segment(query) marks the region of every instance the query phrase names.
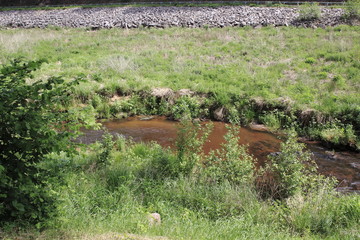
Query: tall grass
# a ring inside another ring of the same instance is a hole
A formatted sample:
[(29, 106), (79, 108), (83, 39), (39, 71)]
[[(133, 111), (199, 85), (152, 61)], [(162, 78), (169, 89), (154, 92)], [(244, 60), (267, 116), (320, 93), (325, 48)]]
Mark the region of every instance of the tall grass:
[[(358, 27), (341, 26), (335, 28), (319, 29), (279, 28), (265, 27), (261, 29), (241, 28), (209, 29), (183, 29), (179, 28), (159, 29), (139, 29), (129, 30), (117, 29), (93, 31), (66, 29), (17, 29), (0, 31), (1, 53), (0, 61), (6, 63), (15, 56), (23, 56), (30, 59), (37, 58), (48, 58), (49, 63), (38, 72), (37, 77), (60, 74), (68, 78), (81, 74), (90, 78), (101, 75), (101, 83), (115, 93), (114, 84), (122, 85), (139, 90), (155, 87), (170, 87), (174, 89), (189, 88), (196, 91), (205, 92), (245, 94), (249, 97), (261, 97), (269, 101), (285, 96), (294, 101), (294, 105), (302, 109), (310, 108), (319, 110), (326, 113), (339, 112), (346, 106), (359, 104), (357, 96), (360, 87), (358, 83), (359, 69), (358, 65), (359, 37)], [(335, 76), (343, 81), (339, 84), (332, 80)], [(98, 86), (94, 84), (93, 91), (97, 90)]]
[[(94, 104), (100, 118), (116, 117), (141, 113), (170, 115), (177, 120), (188, 110), (193, 117), (209, 117), (217, 107), (225, 106), (232, 118), (238, 119), (243, 123), (257, 121), (268, 124), (275, 130), (288, 125), (288, 120), (301, 122), (298, 131), (311, 137), (325, 140), (334, 144), (343, 144), (348, 138), (348, 144), (354, 146), (358, 145), (359, 129), (359, 80), (360, 72), (359, 59), (360, 39), (358, 26), (339, 26), (332, 28), (321, 29), (283, 28), (266, 27), (259, 29), (248, 28), (196, 29), (170, 28), (166, 29), (116, 29), (93, 31), (85, 29), (14, 29), (0, 30), (0, 63), (6, 63), (15, 57), (36, 58), (47, 58), (48, 62), (35, 75), (36, 79), (54, 75), (61, 75), (69, 79), (80, 75), (90, 80), (77, 88), (74, 96), (75, 104)], [(128, 100), (109, 107), (109, 98), (116, 94), (123, 95), (145, 92), (154, 87), (169, 87), (175, 90), (189, 88), (194, 91), (210, 94), (214, 98), (206, 99), (179, 99), (173, 107), (164, 102), (156, 111), (147, 107), (157, 102), (150, 99), (145, 103), (135, 100)], [(307, 116), (305, 123), (302, 118), (306, 112), (317, 112), (316, 117)], [(320, 125), (326, 122), (334, 127), (325, 128)], [(333, 132), (339, 136), (332, 137)]]
[[(311, 239), (332, 237), (350, 239), (359, 235), (358, 229), (360, 214), (359, 195), (339, 195), (326, 188), (320, 188), (316, 191), (308, 192), (299, 191), (294, 194), (279, 201), (262, 199), (254, 184), (254, 171), (241, 171), (242, 182), (228, 174), (231, 170), (218, 163), (219, 168), (214, 172), (216, 166), (207, 164), (209, 157), (198, 153), (197, 149), (186, 147), (189, 152), (185, 155), (180, 154), (184, 146), (196, 146), (201, 143), (201, 136), (194, 136), (182, 147), (180, 142), (176, 151), (164, 148), (155, 143), (136, 143), (120, 138), (114, 141), (108, 139), (84, 149), (76, 157), (63, 155), (49, 155), (47, 160), (40, 166), (46, 168), (53, 179), (49, 181), (49, 189), (57, 198), (56, 213), (43, 227), (47, 230), (41, 234), (44, 239), (101, 239), (113, 236), (124, 237), (128, 236), (132, 239), (143, 239), (145, 235), (150, 239), (156, 239), (160, 236), (170, 239), (298, 239), (305, 237)], [(233, 138), (236, 128), (229, 132), (224, 146), (230, 155), (221, 159), (231, 165), (236, 161), (247, 163), (250, 157), (244, 152), (237, 154), (238, 149), (237, 138)], [(148, 220), (148, 215), (154, 212), (160, 213), (162, 221), (160, 225), (151, 225)], [(185, 171), (177, 166), (187, 161), (193, 162), (196, 158), (191, 171)], [(222, 181), (209, 181), (209, 173), (215, 173)], [(284, 143), (297, 146), (283, 146), (298, 149), (297, 142)], [(106, 152), (106, 164), (98, 158), (103, 157)], [(299, 152), (287, 157), (301, 156)], [(218, 158), (223, 157), (222, 153), (218, 151)], [(293, 181), (302, 181), (294, 177)]]

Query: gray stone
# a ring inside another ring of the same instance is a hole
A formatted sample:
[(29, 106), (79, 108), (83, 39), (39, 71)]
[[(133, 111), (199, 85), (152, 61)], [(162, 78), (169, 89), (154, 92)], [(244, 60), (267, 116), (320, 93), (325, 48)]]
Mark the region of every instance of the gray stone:
[(213, 114), (213, 118), (216, 120), (220, 121), (224, 121), (225, 117), (225, 113), (226, 109), (224, 107), (220, 107), (216, 109)]
[(223, 6), (221, 7), (121, 7), (77, 8), (46, 10), (24, 10), (4, 11), (0, 12), (0, 27), (25, 28), (32, 28), (52, 26), (80, 28), (111, 28), (115, 27), (122, 28), (136, 28), (141, 26), (161, 28), (169, 26), (189, 27), (190, 28), (207, 26), (208, 27), (243, 26), (251, 26), (258, 27), (270, 25), (277, 26), (286, 26), (290, 25), (308, 27), (320, 27), (333, 26), (346, 23), (341, 18), (344, 12), (344, 9), (328, 8), (322, 7), (322, 14), (320, 19), (314, 22), (305, 22), (297, 20), (299, 13), (297, 8), (285, 7), (260, 7), (238, 6)]
[(349, 164), (352, 166), (352, 167), (360, 170), (360, 163), (354, 162)]
[(149, 224), (149, 225), (153, 226), (160, 225), (161, 223), (161, 217), (159, 213), (152, 213), (150, 214), (149, 214), (147, 218), (148, 218)]

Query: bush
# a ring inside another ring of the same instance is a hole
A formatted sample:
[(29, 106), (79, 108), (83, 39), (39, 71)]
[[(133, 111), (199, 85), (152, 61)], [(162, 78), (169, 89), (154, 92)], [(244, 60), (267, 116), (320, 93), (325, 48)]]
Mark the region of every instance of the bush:
[(266, 165), (263, 177), (271, 177), (271, 186), (262, 186), (263, 182), (260, 181), (259, 187), (262, 187), (262, 195), (278, 199), (285, 199), (297, 195), (305, 195), (325, 189), (333, 189), (335, 186), (335, 179), (331, 178), (327, 178), (317, 173), (317, 166), (309, 151), (305, 151), (305, 145), (297, 142), (297, 137), (295, 133), (291, 132), (287, 140), (283, 143), (281, 143), (281, 152), (268, 157), (271, 162)]
[(307, 21), (316, 20), (320, 18), (321, 16), (321, 11), (319, 5), (316, 3), (306, 3), (302, 5), (301, 4), (301, 8), (299, 12), (299, 15), (298, 19), (302, 21)]
[(172, 115), (174, 119), (179, 119), (191, 117), (189, 118), (198, 118), (200, 115), (200, 104), (196, 98), (193, 98), (186, 96), (177, 99), (171, 111), (172, 111)]
[(67, 130), (77, 130), (73, 127), (78, 125), (79, 121), (68, 112), (61, 112), (61, 105), (65, 105), (69, 102), (73, 86), (77, 84), (77, 80), (65, 84), (62, 78), (52, 77), (45, 81), (37, 81), (28, 85), (25, 80), (32, 77), (31, 73), (40, 67), (43, 61), (32, 61), (26, 63), (16, 59), (11, 64), (0, 69), (0, 177), (0, 217), (3, 223), (7, 221), (18, 220), (33, 222), (39, 222), (48, 216), (52, 209), (51, 205), (53, 201), (45, 187), (47, 176), (37, 165), (48, 153), (64, 151), (71, 152), (69, 139), (76, 135)]
[(103, 140), (102, 138), (101, 147), (102, 151), (99, 155), (98, 153), (96, 164), (97, 162), (97, 167), (103, 167), (109, 164), (111, 152), (115, 143), (114, 144), (113, 137), (110, 133), (107, 133), (103, 135)]
[(210, 153), (203, 165), (204, 165), (204, 173), (206, 180), (213, 183), (217, 183), (227, 181), (231, 183), (238, 184), (249, 183), (253, 182), (254, 178), (254, 167), (255, 161), (251, 155), (247, 153), (246, 146), (239, 145), (239, 127), (234, 125), (228, 128), (228, 133), (224, 136), (225, 140), (225, 144), (222, 144), (221, 148), (210, 152)]
[(345, 12), (344, 17), (348, 19), (360, 19), (360, 0), (347, 0), (345, 4)]
[(189, 175), (193, 171), (195, 166), (199, 163), (202, 157), (203, 149), (203, 145), (208, 137), (212, 129), (211, 123), (204, 127), (199, 124), (201, 123), (195, 122), (193, 123), (187, 120), (182, 120), (177, 134), (176, 145), (177, 152), (178, 170), (179, 174), (184, 175)]

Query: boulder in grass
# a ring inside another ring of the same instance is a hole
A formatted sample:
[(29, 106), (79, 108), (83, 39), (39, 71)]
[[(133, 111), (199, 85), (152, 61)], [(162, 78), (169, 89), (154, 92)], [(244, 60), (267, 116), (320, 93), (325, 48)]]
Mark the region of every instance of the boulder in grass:
[(159, 213), (152, 213), (148, 215), (148, 217), (149, 225), (153, 226), (160, 225), (161, 223), (161, 217)]
[(218, 121), (224, 121), (225, 119), (226, 111), (225, 107), (220, 107), (216, 109), (213, 113), (213, 118)]

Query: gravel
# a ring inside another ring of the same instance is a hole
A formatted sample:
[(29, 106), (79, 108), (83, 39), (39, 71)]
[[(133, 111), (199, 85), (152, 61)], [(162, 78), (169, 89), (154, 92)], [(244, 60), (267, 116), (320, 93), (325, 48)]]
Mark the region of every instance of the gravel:
[(49, 26), (53, 26), (71, 28), (88, 28), (92, 29), (107, 28), (127, 28), (150, 27), (162, 28), (169, 27), (183, 27), (192, 28), (205, 27), (250, 26), (254, 27), (267, 26), (288, 26), (321, 27), (334, 26), (343, 23), (340, 16), (344, 13), (342, 9), (324, 8), (321, 9), (322, 14), (320, 19), (312, 21), (298, 21), (299, 13), (298, 8), (272, 7), (225, 6), (223, 7), (119, 7), (111, 8), (107, 7), (99, 8), (75, 8), (51, 10), (36, 10), (6, 11), (0, 12), (0, 26), (12, 28), (44, 28)]

